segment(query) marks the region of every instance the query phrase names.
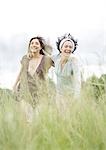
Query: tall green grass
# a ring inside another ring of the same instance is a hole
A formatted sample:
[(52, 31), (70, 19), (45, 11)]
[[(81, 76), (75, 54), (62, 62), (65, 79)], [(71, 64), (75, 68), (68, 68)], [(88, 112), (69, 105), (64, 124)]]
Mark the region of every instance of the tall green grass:
[(78, 100), (70, 99), (70, 103), (67, 107), (67, 110), (61, 114), (56, 108), (55, 99), (51, 91), (48, 98), (43, 99), (39, 107), (39, 112), (37, 115), (35, 110), (34, 113), (34, 118), (31, 123), (27, 123), (19, 106), (18, 102), (16, 102), (12, 93), (6, 90), (1, 90), (0, 95), (0, 150), (105, 150), (106, 148), (106, 102), (105, 97), (99, 100), (99, 103), (96, 102), (95, 99), (91, 93), (91, 88), (90, 87), (82, 89), (81, 95)]

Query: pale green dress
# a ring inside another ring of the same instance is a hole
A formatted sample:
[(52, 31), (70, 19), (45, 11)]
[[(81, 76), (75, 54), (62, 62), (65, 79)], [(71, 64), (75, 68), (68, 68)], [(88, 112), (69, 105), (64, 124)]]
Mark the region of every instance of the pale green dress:
[(55, 66), (55, 72), (57, 81), (56, 85), (57, 89), (57, 94), (62, 95), (70, 96), (73, 95), (78, 95), (80, 94), (81, 82), (81, 77), (79, 64), (78, 59), (73, 55), (75, 54), (71, 54), (66, 64), (65, 64), (63, 69), (61, 69), (60, 59), (60, 55), (55, 56), (54, 55), (52, 59), (53, 59)]

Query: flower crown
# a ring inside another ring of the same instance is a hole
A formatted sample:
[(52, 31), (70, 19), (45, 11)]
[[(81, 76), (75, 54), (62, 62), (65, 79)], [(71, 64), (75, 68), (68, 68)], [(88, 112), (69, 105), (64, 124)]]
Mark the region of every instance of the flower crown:
[(62, 46), (64, 43), (64, 42), (69, 41), (71, 41), (73, 45), (73, 47), (72, 54), (76, 49), (78, 44), (77, 43), (77, 39), (76, 41), (70, 33), (69, 33), (67, 34), (66, 34), (60, 37), (58, 37), (58, 41), (56, 42), (57, 48), (61, 53), (61, 51), (60, 50)]

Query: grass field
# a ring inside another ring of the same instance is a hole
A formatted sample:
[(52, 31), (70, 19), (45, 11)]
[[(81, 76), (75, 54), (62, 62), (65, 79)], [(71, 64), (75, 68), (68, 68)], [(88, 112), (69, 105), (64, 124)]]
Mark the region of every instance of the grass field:
[(20, 108), (18, 102), (15, 101), (11, 91), (5, 90), (0, 90), (0, 150), (106, 150), (106, 94), (104, 97), (100, 98), (98, 102), (95, 99), (91, 94), (90, 89), (83, 89), (82, 93), (80, 98), (76, 101), (70, 97), (70, 105), (67, 106), (67, 110), (62, 113), (63, 114), (59, 113), (54, 102), (54, 98), (51, 95), (39, 105), (40, 110), (38, 114), (34, 111), (34, 117), (31, 123), (26, 122), (23, 113)]

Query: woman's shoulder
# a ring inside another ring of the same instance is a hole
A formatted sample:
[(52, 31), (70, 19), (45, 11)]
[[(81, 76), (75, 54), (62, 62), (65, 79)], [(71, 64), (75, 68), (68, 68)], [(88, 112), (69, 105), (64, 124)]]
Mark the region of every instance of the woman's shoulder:
[(44, 55), (45, 62), (52, 65), (53, 67), (53, 59), (52, 61), (51, 57), (47, 56)]
[(27, 55), (24, 55), (21, 59), (21, 64), (23, 64), (27, 59), (28, 61), (28, 59)]
[(71, 54), (70, 58), (70, 62), (71, 61), (74, 63), (78, 63), (78, 61), (79, 61), (77, 56), (73, 54)]
[(24, 59), (28, 58), (27, 55), (25, 55), (21, 58)]
[(80, 57), (77, 56), (73, 54), (70, 58), (70, 64), (74, 66), (74, 67), (78, 69), (79, 67), (81, 70), (82, 66)]

